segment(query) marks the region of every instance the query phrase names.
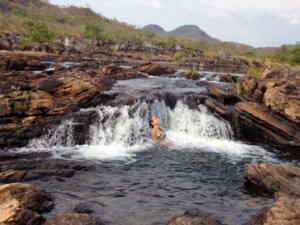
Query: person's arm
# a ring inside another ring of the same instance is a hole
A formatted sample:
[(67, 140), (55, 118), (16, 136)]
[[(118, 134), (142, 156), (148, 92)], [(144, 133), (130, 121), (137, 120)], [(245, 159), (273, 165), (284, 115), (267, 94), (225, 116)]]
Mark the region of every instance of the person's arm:
[(156, 133), (154, 129), (151, 129), (151, 138), (154, 140), (156, 140)]

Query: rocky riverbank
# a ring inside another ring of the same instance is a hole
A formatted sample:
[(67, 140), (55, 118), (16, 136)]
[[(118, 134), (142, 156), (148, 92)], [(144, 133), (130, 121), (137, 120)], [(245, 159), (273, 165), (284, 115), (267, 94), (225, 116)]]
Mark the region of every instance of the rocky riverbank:
[[(135, 55), (131, 53), (111, 53), (100, 51), (87, 54), (78, 50), (67, 50), (62, 45), (62, 51), (52, 51), (50, 47), (40, 48), (17, 52), (11, 51), (0, 52), (0, 146), (3, 153), (8, 148), (25, 146), (31, 139), (42, 136), (52, 127), (71, 117), (81, 108), (93, 107), (103, 103), (114, 106), (132, 105), (135, 99), (126, 98), (114, 103), (114, 96), (102, 92), (110, 90), (116, 81), (153, 76), (164, 76), (170, 78), (179, 78), (175, 68), (179, 64), (166, 55), (163, 62), (160, 57), (148, 59), (146, 55)], [(287, 66), (278, 70), (265, 73), (261, 80), (248, 76), (224, 74), (219, 77), (219, 82), (200, 81), (201, 75), (195, 75), (195, 85), (208, 91), (198, 95), (184, 96), (185, 104), (194, 109), (199, 103), (204, 104), (214, 113), (219, 115), (231, 123), (236, 138), (254, 143), (260, 143), (283, 150), (299, 150), (300, 144), (300, 88), (300, 75), (298, 71)], [(53, 216), (47, 220), (41, 215), (54, 207), (51, 198), (45, 191), (30, 185), (15, 182), (46, 182), (51, 179), (61, 182), (65, 182), (77, 175), (93, 170), (93, 165), (87, 162), (80, 162), (64, 159), (49, 159), (46, 152), (16, 155), (1, 155), (0, 183), (12, 183), (14, 184), (0, 186), (0, 222), (6, 225), (23, 224), (43, 224), (106, 224), (101, 218), (94, 218), (88, 213), (92, 210), (87, 204), (79, 205), (76, 210)], [(270, 164), (255, 164), (248, 167), (246, 175), (247, 185), (256, 190), (261, 187), (260, 193), (275, 196), (275, 203), (271, 207), (248, 224), (273, 224), (277, 221), (282, 221), (281, 224), (297, 224), (299, 220), (299, 169), (291, 166)], [(176, 215), (169, 221), (169, 225), (194, 224), (222, 224), (199, 210), (191, 210), (182, 215)], [(232, 59), (217, 59), (210, 61), (206, 58), (200, 57), (196, 59), (191, 58), (182, 63), (186, 65), (204, 65), (214, 67), (222, 65), (228, 68), (242, 69), (247, 68), (247, 62), (237, 60), (234, 64)], [(79, 124), (88, 122), (93, 116), (75, 115), (76, 144), (85, 145), (84, 134), (89, 132)], [(172, 108), (179, 97), (170, 91), (157, 96), (165, 100), (166, 104)]]
[(235, 133), (238, 138), (257, 143), (267, 144), (267, 145), (286, 150), (299, 150), (300, 144), (300, 101), (299, 97), (300, 93), (300, 72), (290, 67), (286, 66), (282, 68), (265, 73), (261, 80), (258, 80), (254, 77), (246, 75), (238, 79), (226, 78), (225, 80), (232, 84), (226, 88), (219, 87), (208, 83), (211, 98), (205, 102), (208, 107), (230, 121), (235, 129)]
[(282, 164), (263, 163), (261, 164), (252, 164), (247, 168), (245, 177), (247, 182), (247, 185), (250, 186), (251, 190), (261, 193), (265, 193), (274, 196), (275, 201), (271, 208), (265, 210), (259, 215), (248, 222), (247, 225), (264, 225), (287, 224), (300, 224), (300, 168)]

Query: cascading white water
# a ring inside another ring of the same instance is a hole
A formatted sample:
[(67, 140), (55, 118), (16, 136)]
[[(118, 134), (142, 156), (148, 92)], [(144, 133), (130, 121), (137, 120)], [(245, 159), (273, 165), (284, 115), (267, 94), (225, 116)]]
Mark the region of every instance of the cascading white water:
[(166, 106), (164, 101), (155, 100), (153, 103), (139, 102), (131, 106), (112, 107), (110, 106), (101, 106), (94, 108), (81, 110), (80, 113), (92, 111), (97, 113), (97, 119), (93, 124), (89, 125), (89, 139), (85, 145), (77, 146), (74, 143), (74, 132), (72, 128), (73, 120), (68, 120), (41, 138), (32, 140), (28, 146), (29, 149), (44, 150), (56, 152), (58, 155), (67, 154), (74, 158), (105, 159), (111, 159), (126, 158), (131, 156), (137, 151), (143, 150), (154, 145), (149, 136), (150, 130), (148, 121), (151, 116), (155, 116), (159, 118), (161, 122), (161, 128), (165, 130), (168, 138), (167, 143), (170, 148), (180, 149), (212, 151), (238, 155), (248, 154), (254, 151), (259, 152), (263, 152), (262, 148), (250, 146), (231, 140), (233, 133), (229, 124), (225, 121), (209, 113), (206, 107), (201, 104), (198, 109), (193, 110), (179, 100), (173, 110)]

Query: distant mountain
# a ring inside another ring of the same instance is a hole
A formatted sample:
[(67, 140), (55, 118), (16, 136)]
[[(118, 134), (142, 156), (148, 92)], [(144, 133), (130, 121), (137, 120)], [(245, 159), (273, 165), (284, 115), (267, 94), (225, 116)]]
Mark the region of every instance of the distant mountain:
[(197, 41), (201, 40), (209, 42), (216, 42), (217, 40), (209, 35), (204, 31), (199, 28), (198, 26), (194, 25), (187, 25), (181, 26), (177, 28), (174, 30), (167, 32), (162, 28), (158, 25), (155, 25), (151, 24), (153, 25), (148, 25), (143, 28), (143, 30), (160, 35), (164, 35), (174, 37), (185, 39), (187, 39)]
[(167, 32), (163, 29), (163, 28), (158, 25), (152, 24), (146, 26), (142, 29), (145, 30), (151, 33), (158, 34), (163, 34)]

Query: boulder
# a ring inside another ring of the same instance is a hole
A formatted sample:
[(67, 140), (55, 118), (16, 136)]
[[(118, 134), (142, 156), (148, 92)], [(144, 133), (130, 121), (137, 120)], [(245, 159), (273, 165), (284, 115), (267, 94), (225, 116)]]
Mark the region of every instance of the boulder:
[(224, 75), (221, 75), (219, 78), (220, 83), (221, 82), (227, 82), (232, 83), (236, 81), (236, 79), (228, 73)]
[(150, 75), (156, 76), (160, 76), (166, 74), (173, 74), (175, 72), (174, 68), (170, 67), (166, 67), (156, 64), (154, 64), (150, 62), (147, 62), (135, 67), (135, 69), (136, 69), (141, 72), (146, 73)]
[(240, 80), (242, 89), (242, 93), (248, 96), (252, 96), (257, 86), (257, 80), (256, 78), (252, 76), (247, 75), (240, 78)]
[(300, 224), (300, 198), (296, 198), (296, 199), (288, 195), (279, 192), (275, 194), (275, 201), (270, 209), (266, 209), (261, 213), (253, 218), (244, 225), (296, 225)]
[(0, 166), (0, 182), (10, 183), (13, 182), (21, 182), (40, 179), (46, 179), (49, 177), (55, 177), (62, 180), (66, 178), (72, 177), (75, 173), (83, 170), (87, 170), (89, 167), (88, 165), (71, 162), (67, 160), (53, 160), (55, 159), (47, 160), (33, 160), (27, 159), (29, 160), (12, 160), (3, 162)]
[(284, 164), (263, 163), (259, 164), (251, 164), (246, 170), (245, 179), (258, 189), (261, 189), (265, 191), (270, 193), (281, 192), (295, 197), (300, 198), (300, 168)]
[(266, 89), (263, 99), (264, 104), (268, 107), (273, 111), (283, 115), (287, 118), (300, 124), (300, 101), (299, 97), (300, 93), (300, 71), (287, 67), (285, 67), (278, 70), (272, 72), (265, 75), (262, 81)]
[(64, 214), (60, 214), (51, 218), (46, 221), (45, 225), (102, 225), (98, 221), (91, 216), (87, 214), (69, 213), (62, 213)]
[(300, 146), (300, 130), (298, 125), (276, 115), (272, 114), (269, 109), (255, 102), (238, 102), (234, 107), (238, 117), (238, 122), (234, 125), (237, 126), (239, 130), (239, 134), (251, 139), (257, 142), (261, 141), (261, 142), (278, 147), (296, 149)]
[(189, 209), (182, 215), (174, 215), (168, 223), (168, 225), (222, 225), (218, 220), (208, 217), (210, 216), (205, 215), (197, 209)]
[(41, 213), (48, 211), (53, 207), (50, 197), (43, 189), (34, 187), (34, 186), (28, 184), (18, 183), (13, 183), (0, 186), (0, 224), (5, 225), (38, 225), (43, 223), (44, 219), (40, 214)]

